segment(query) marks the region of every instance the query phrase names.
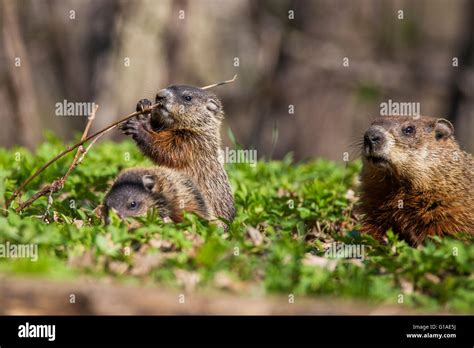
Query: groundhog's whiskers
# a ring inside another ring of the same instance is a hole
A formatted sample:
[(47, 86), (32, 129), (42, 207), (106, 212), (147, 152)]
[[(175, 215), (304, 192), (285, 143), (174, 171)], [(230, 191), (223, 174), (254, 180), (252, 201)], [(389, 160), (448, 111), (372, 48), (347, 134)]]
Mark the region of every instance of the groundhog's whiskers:
[(347, 147), (349, 151), (349, 159), (352, 160), (353, 160), (360, 157), (360, 153), (363, 145), (363, 138), (362, 136), (355, 139), (354, 139), (349, 142)]

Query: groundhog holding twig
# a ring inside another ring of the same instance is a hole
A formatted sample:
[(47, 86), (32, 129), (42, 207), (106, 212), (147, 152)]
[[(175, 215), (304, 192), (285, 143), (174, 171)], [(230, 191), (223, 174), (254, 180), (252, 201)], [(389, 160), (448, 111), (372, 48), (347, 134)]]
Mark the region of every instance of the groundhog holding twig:
[(149, 209), (155, 208), (163, 219), (170, 219), (177, 223), (183, 220), (183, 211), (193, 212), (204, 218), (209, 218), (206, 200), (190, 178), (183, 174), (171, 169), (162, 167), (155, 167), (153, 168), (133, 168), (127, 169), (121, 172), (106, 195), (104, 201), (104, 215), (106, 223), (109, 224), (109, 212), (112, 208), (122, 219), (129, 216), (138, 216), (145, 215)]
[(461, 150), (453, 136), (454, 128), (448, 120), (431, 117), (386, 116), (375, 119), (365, 133), (362, 151), (363, 168), (361, 175), (361, 192), (360, 207), (364, 215), (362, 231), (367, 232), (378, 238), (383, 237), (389, 228), (413, 246), (420, 245), (427, 236), (436, 236), (453, 235), (460, 232), (466, 232), (474, 236), (474, 162), (471, 155)]
[[(224, 115), (222, 105), (218, 98), (212, 93), (203, 89), (187, 86), (172, 86), (158, 92), (155, 101), (161, 105), (148, 113), (131, 119), (124, 123), (121, 128), (125, 134), (131, 135), (144, 154), (152, 159), (156, 164), (177, 170), (189, 176), (197, 186), (207, 201), (210, 215), (216, 218), (220, 217), (232, 222), (235, 214), (234, 201), (230, 185), (223, 164), (219, 159), (219, 154), (221, 142), (220, 131), (220, 126)], [(137, 108), (138, 112), (147, 108), (152, 104), (147, 98), (139, 101)]]

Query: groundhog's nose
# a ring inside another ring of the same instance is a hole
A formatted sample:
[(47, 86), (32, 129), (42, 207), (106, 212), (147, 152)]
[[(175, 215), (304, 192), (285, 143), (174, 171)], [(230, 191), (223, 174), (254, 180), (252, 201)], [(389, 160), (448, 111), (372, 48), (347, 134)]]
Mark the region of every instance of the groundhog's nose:
[(168, 89), (163, 89), (157, 92), (155, 99), (155, 103), (158, 103), (167, 99), (168, 98), (170, 98), (172, 94)]
[(369, 129), (364, 135), (364, 145), (370, 149), (371, 150), (373, 150), (379, 147), (383, 144), (384, 138), (384, 134), (380, 131), (376, 129)]

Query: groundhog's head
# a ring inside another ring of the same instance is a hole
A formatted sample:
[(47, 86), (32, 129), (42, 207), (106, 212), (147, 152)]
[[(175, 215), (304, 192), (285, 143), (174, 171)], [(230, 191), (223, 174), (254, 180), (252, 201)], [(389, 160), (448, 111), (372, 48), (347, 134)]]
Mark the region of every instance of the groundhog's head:
[(152, 111), (152, 124), (154, 128), (163, 129), (187, 129), (197, 132), (201, 131), (207, 134), (210, 132), (218, 132), (223, 116), (223, 110), (222, 105), (218, 98), (213, 93), (199, 88), (187, 86), (171, 86), (162, 90), (157, 93), (155, 102), (162, 105)]
[(151, 171), (144, 169), (133, 169), (126, 170), (119, 175), (105, 197), (104, 202), (104, 215), (106, 223), (109, 224), (109, 212), (111, 208), (122, 218), (130, 216), (138, 216), (145, 215), (149, 209), (153, 207), (157, 204), (156, 199), (151, 193), (155, 186), (156, 178)]
[(401, 177), (422, 179), (430, 174), (436, 166), (439, 166), (441, 161), (449, 161), (456, 160), (458, 147), (453, 136), (454, 130), (453, 126), (449, 121), (444, 119), (424, 116), (419, 117), (403, 116), (383, 116), (375, 119), (364, 134), (362, 154), (364, 167), (374, 170), (389, 171)]

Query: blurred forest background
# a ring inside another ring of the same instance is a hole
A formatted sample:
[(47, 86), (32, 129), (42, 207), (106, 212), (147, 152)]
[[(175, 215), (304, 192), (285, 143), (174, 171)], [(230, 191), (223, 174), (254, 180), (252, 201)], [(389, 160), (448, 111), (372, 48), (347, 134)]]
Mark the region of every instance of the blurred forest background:
[[(145, 97), (153, 99), (156, 91), (172, 84), (202, 86), (228, 79), (238, 73), (238, 82), (213, 90), (223, 101), (227, 116), (223, 131), (225, 144), (231, 145), (225, 131), (229, 126), (244, 148), (257, 148), (259, 158), (279, 158), (292, 151), (298, 160), (318, 156), (340, 161), (344, 151), (358, 152), (351, 146), (372, 118), (380, 114), (380, 103), (386, 101), (421, 102), (421, 114), (450, 118), (455, 124), (458, 138), (465, 150), (474, 151), (474, 0), (438, 0), (420, 1), (371, 0), (271, 1), (233, 0), (122, 1), (116, 0), (0, 0), (0, 146), (24, 145), (33, 148), (40, 142), (45, 129), (51, 129), (67, 141), (84, 128), (86, 117), (59, 117), (55, 115), (55, 104), (64, 100), (75, 102), (95, 102), (100, 106), (94, 126), (98, 129), (133, 111), (138, 100)], [(127, 139), (116, 130), (109, 135), (119, 141)], [(14, 66), (16, 57), (21, 57), (21, 67)], [(343, 67), (343, 57), (349, 58), (349, 66)], [(459, 66), (453, 66), (453, 57), (459, 58)], [(294, 105), (294, 114), (289, 113), (289, 105)], [(289, 11), (294, 11), (294, 19), (289, 19)], [(404, 19), (398, 18), (401, 9)]]

